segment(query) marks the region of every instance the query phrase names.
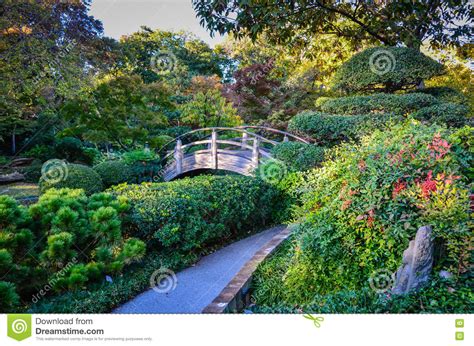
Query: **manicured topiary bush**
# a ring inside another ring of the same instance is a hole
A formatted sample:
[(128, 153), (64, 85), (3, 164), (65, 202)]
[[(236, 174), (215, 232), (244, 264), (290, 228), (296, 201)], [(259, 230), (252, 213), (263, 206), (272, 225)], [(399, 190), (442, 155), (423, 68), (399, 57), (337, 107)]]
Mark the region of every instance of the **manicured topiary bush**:
[(335, 88), (348, 92), (353, 92), (383, 90), (387, 92), (391, 92), (417, 86), (424, 80), (444, 73), (444, 69), (441, 64), (414, 49), (402, 47), (394, 47), (382, 46), (367, 49), (354, 55), (339, 68), (335, 75), (333, 82)]
[(375, 129), (383, 129), (389, 122), (399, 120), (399, 117), (389, 114), (375, 114), (353, 115), (346, 116), (342, 115), (329, 114), (318, 112), (310, 112), (306, 111), (299, 114), (292, 118), (288, 126), (289, 130), (299, 134), (312, 137), (319, 145), (326, 146), (331, 146), (341, 142), (341, 141), (356, 140), (366, 133), (370, 133)]
[(51, 188), (62, 188), (83, 189), (87, 195), (90, 195), (102, 191), (104, 188), (100, 175), (90, 167), (78, 164), (65, 164), (57, 164), (46, 170), (46, 173), (42, 175), (39, 182), (40, 190), (42, 193)]
[(467, 116), (469, 112), (469, 108), (464, 105), (453, 103), (444, 103), (432, 106), (423, 108), (414, 113), (413, 112), (413, 117), (424, 122), (432, 123), (445, 124), (451, 127), (460, 127), (466, 124), (468, 120)]
[(435, 105), (441, 103), (433, 96), (422, 93), (396, 94), (388, 94), (381, 93), (368, 96), (354, 96), (334, 98), (328, 98), (321, 102), (320, 107), (321, 111), (326, 113), (351, 115), (375, 113), (390, 113), (400, 115), (406, 115), (423, 108)]
[[(437, 250), (434, 272), (448, 269), (453, 275), (453, 285), (466, 287), (461, 278), (469, 272), (472, 235), (470, 228), (469, 179), (464, 175), (466, 143), (460, 139), (470, 128), (453, 133), (438, 125), (425, 126), (416, 122), (408, 121), (383, 132), (377, 131), (371, 135), (363, 138), (359, 146), (345, 144), (334, 151), (332, 160), (325, 161), (322, 167), (303, 174), (300, 185), (292, 188), (302, 191), (301, 206), (293, 217), (304, 219), (281, 258), (270, 267), (263, 267), (255, 279), (257, 304), (276, 306), (280, 303), (287, 306), (306, 306), (313, 304), (316, 296), (334, 295), (339, 291), (353, 291), (370, 290), (370, 278), (383, 271), (394, 273), (400, 264), (403, 252), (419, 227), (430, 224), (433, 228)], [(453, 306), (463, 307), (469, 298), (465, 293), (457, 297), (458, 303), (447, 304), (444, 308), (448, 311)], [(409, 305), (421, 310), (413, 301)], [(319, 302), (325, 305), (325, 300), (320, 297)]]
[(115, 161), (105, 161), (93, 167), (93, 168), (100, 176), (105, 187), (109, 187), (115, 185), (126, 182), (132, 182), (135, 180), (133, 176), (133, 171), (131, 167), (122, 161), (117, 160)]
[(467, 105), (468, 101), (466, 97), (460, 92), (452, 88), (448, 87), (427, 87), (419, 90), (419, 92), (431, 95), (437, 98), (440, 102), (445, 103), (453, 103)]
[(291, 171), (304, 171), (315, 167), (321, 163), (324, 159), (325, 148), (309, 144), (298, 142), (283, 142), (275, 146), (272, 151), (273, 156), (278, 160), (284, 162)]
[(246, 234), (250, 231), (271, 222), (272, 211), (277, 200), (274, 188), (257, 179), (240, 176), (199, 176), (194, 178), (156, 184), (146, 183), (139, 185), (120, 185), (110, 189), (115, 195), (127, 197), (132, 206), (130, 217), (130, 234), (147, 241), (148, 246), (156, 249), (160, 246), (186, 252), (193, 250), (198, 250), (213, 242), (222, 242), (230, 238)]

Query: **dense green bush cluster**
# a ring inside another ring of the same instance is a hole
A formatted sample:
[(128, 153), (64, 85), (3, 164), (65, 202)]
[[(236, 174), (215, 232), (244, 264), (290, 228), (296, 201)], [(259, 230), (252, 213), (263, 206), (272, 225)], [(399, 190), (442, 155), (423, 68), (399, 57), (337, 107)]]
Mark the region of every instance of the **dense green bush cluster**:
[(20, 296), (27, 300), (34, 300), (35, 293), (49, 286), (49, 290), (56, 291), (80, 289), (93, 282), (100, 282), (106, 274), (115, 275), (123, 270), (124, 266), (143, 257), (146, 245), (140, 240), (133, 238), (124, 239), (121, 228), (121, 215), (130, 207), (123, 197), (116, 198), (108, 193), (95, 194), (88, 198), (82, 190), (59, 189), (50, 189), (40, 197), (39, 201), (28, 208), (20, 206), (11, 197), (0, 196), (0, 211), (2, 215), (0, 229), (0, 272), (4, 281), (0, 286), (0, 296), (5, 297), (0, 304), (0, 310), (9, 311), (17, 303)]
[(469, 228), (469, 185), (464, 173), (466, 143), (472, 143), (472, 128), (464, 128), (452, 133), (437, 125), (425, 126), (418, 123), (406, 122), (384, 132), (377, 131), (372, 135), (364, 138), (358, 146), (344, 145), (334, 150), (332, 159), (324, 163), (322, 167), (302, 175), (302, 184), (291, 187), (302, 194), (302, 205), (294, 216), (304, 219), (292, 241), (288, 243), (285, 256), (276, 265), (262, 268), (256, 286), (257, 303), (265, 305), (281, 304), (290, 306), (311, 304), (316, 295), (334, 294), (339, 291), (357, 291), (370, 288), (368, 279), (380, 269), (395, 272), (400, 264), (403, 251), (420, 226), (429, 225), (433, 227), (439, 254), (434, 270), (446, 269), (452, 272), (456, 283), (469, 268), (470, 254), (469, 245), (473, 239)]
[(126, 197), (132, 204), (130, 226), (130, 234), (147, 241), (150, 246), (158, 245), (183, 251), (198, 250), (211, 243), (244, 234), (270, 222), (273, 206), (276, 201), (276, 189), (256, 179), (240, 176), (200, 176), (166, 183), (133, 185), (119, 185), (111, 189), (116, 195)]
[(464, 125), (468, 122), (467, 116), (469, 112), (469, 108), (465, 105), (453, 103), (443, 103), (427, 107), (422, 108), (412, 114), (413, 117), (424, 122), (429, 123), (445, 124), (450, 127), (460, 127)]
[(444, 103), (451, 103), (462, 104), (467, 105), (468, 101), (466, 97), (460, 92), (452, 88), (440, 86), (441, 87), (429, 87), (418, 90), (420, 92), (431, 95), (435, 97), (440, 101)]
[(93, 167), (93, 168), (100, 176), (105, 187), (107, 188), (111, 186), (126, 182), (134, 182), (133, 169), (124, 162), (120, 160), (116, 160), (114, 161), (105, 161)]
[(324, 99), (320, 106), (321, 111), (326, 113), (351, 115), (375, 113), (390, 113), (400, 115), (406, 115), (425, 107), (436, 105), (440, 102), (433, 96), (422, 93), (396, 94), (389, 94), (380, 93), (372, 95), (363, 95)]
[(288, 129), (296, 133), (312, 137), (319, 145), (326, 146), (332, 146), (341, 142), (341, 141), (356, 140), (365, 134), (372, 132), (375, 129), (383, 129), (391, 121), (399, 120), (399, 117), (389, 114), (368, 114), (347, 116), (343, 115), (320, 113), (322, 112), (311, 112), (307, 111), (297, 115), (289, 121)]
[(100, 156), (100, 152), (94, 148), (88, 147), (79, 139), (72, 137), (63, 137), (63, 138), (55, 140), (48, 145), (42, 144), (36, 145), (23, 154), (27, 157), (32, 157), (44, 162), (51, 159), (61, 159), (69, 161), (67, 162), (81, 163), (89, 165), (94, 163), (95, 160)]
[(390, 92), (411, 87), (417, 86), (424, 80), (444, 73), (444, 66), (414, 49), (402, 47), (394, 47), (384, 46), (370, 48), (354, 55), (339, 68), (333, 80), (334, 87), (348, 92), (383, 90)]
[(87, 195), (99, 192), (103, 190), (103, 184), (100, 175), (90, 167), (83, 165), (66, 163), (63, 165), (59, 165), (55, 167), (51, 168), (49, 175), (42, 175), (39, 182), (40, 190), (42, 193), (51, 188), (62, 188), (83, 189)]
[(421, 313), (471, 313), (474, 294), (470, 288), (471, 284), (468, 277), (463, 276), (455, 280), (435, 277), (430, 281), (428, 285), (406, 295), (381, 295), (367, 287), (356, 290), (348, 290), (343, 287), (337, 292), (326, 294), (316, 294), (302, 303), (290, 303), (284, 298), (287, 296), (286, 289), (282, 284), (282, 279), (292, 260), (295, 253), (290, 251), (291, 241), (287, 241), (273, 256), (258, 267), (254, 277), (253, 285), (255, 289), (252, 296), (258, 304), (252, 307), (253, 311), (259, 313)]
[(283, 142), (276, 145), (272, 150), (272, 154), (274, 158), (285, 163), (288, 168), (292, 171), (304, 171), (319, 165), (324, 159), (325, 148), (309, 144), (298, 142)]

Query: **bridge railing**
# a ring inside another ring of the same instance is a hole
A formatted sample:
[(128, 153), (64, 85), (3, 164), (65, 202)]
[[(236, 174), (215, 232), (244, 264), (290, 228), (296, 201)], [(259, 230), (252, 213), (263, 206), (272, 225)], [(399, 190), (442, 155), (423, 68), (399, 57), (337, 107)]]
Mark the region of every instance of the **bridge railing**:
[[(280, 142), (265, 137), (252, 131), (256, 130), (270, 132), (283, 137), (282, 141), (296, 140), (300, 142), (309, 143), (304, 139), (286, 132), (265, 127), (253, 126), (241, 126), (232, 128), (224, 127), (212, 127), (193, 130), (178, 137), (166, 144), (163, 148), (169, 148), (174, 141), (174, 148), (166, 153), (162, 160), (168, 168), (174, 170), (173, 176), (177, 176), (183, 173), (183, 163), (185, 156), (189, 153), (196, 155), (207, 155), (210, 159), (210, 169), (219, 169), (219, 154), (235, 154), (244, 153), (242, 160), (251, 160), (251, 167), (257, 168), (261, 159), (267, 159), (271, 158), (270, 149)], [(183, 139), (197, 133), (202, 133), (206, 135), (183, 145)], [(241, 137), (233, 137), (225, 136), (222, 140), (217, 137), (226, 132), (231, 133), (240, 133)], [(206, 148), (195, 150), (196, 146), (203, 146)]]

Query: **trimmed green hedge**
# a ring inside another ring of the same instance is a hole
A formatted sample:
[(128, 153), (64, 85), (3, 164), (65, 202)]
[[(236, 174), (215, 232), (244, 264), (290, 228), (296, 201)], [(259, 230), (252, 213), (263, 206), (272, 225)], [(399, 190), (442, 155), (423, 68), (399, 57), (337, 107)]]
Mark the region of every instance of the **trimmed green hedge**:
[(348, 92), (383, 90), (390, 92), (416, 86), (422, 81), (444, 73), (443, 65), (414, 49), (402, 47), (394, 47), (382, 46), (367, 49), (354, 55), (339, 68), (335, 75), (333, 82), (335, 88)]
[(140, 185), (118, 185), (110, 190), (116, 195), (126, 197), (132, 205), (129, 231), (130, 235), (135, 236), (147, 241), (148, 246), (157, 248), (161, 246), (185, 252), (202, 248), (209, 244), (245, 234), (252, 230), (262, 227), (271, 222), (273, 208), (276, 203), (278, 194), (275, 188), (257, 179), (240, 176), (199, 176), (191, 179), (187, 178), (166, 183), (144, 183)]
[(93, 168), (100, 176), (104, 184), (107, 188), (111, 186), (126, 182), (132, 182), (133, 178), (133, 171), (131, 167), (122, 161), (105, 161), (93, 167)]
[(444, 103), (436, 105), (429, 107), (423, 108), (412, 114), (414, 118), (425, 122), (432, 123), (445, 124), (451, 127), (460, 127), (465, 125), (468, 120), (467, 116), (469, 112), (469, 108), (464, 105), (453, 103)]
[(365, 134), (372, 132), (375, 129), (382, 129), (391, 121), (401, 120), (399, 117), (389, 114), (370, 114), (346, 116), (307, 111), (299, 114), (290, 120), (288, 127), (289, 130), (299, 134), (310, 136), (323, 146), (331, 146), (347, 140), (356, 140)]
[(413, 112), (425, 107), (432, 106), (439, 103), (436, 97), (422, 93), (396, 94), (388, 94), (381, 93), (367, 96), (354, 96), (326, 99), (319, 105), (322, 112), (333, 114), (341, 114), (350, 115), (376, 113), (391, 113), (399, 115), (405, 115)]
[(419, 90), (419, 92), (431, 95), (435, 97), (440, 101), (444, 103), (454, 103), (467, 105), (468, 101), (466, 97), (460, 92), (452, 88), (448, 87), (427, 87)]
[(51, 188), (55, 188), (60, 189), (60, 188), (83, 189), (87, 196), (102, 191), (104, 188), (100, 175), (90, 167), (78, 164), (68, 164), (64, 163), (64, 164), (53, 166), (49, 172), (42, 175), (39, 182), (40, 191), (42, 193)]
[(299, 142), (284, 142), (278, 144), (272, 149), (272, 153), (275, 159), (284, 162), (291, 171), (304, 171), (317, 166), (324, 160), (325, 148)]

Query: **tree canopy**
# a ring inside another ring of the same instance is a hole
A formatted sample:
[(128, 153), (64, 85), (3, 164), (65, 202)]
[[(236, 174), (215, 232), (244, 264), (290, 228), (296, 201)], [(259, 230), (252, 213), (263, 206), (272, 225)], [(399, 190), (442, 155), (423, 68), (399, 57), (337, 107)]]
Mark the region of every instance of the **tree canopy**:
[(473, 33), (472, 5), (469, 0), (444, 1), (440, 0), (405, 1), (374, 1), (356, 0), (352, 1), (294, 0), (251, 0), (247, 1), (225, 0), (193, 0), (193, 5), (202, 25), (213, 33), (232, 33), (239, 37), (247, 35), (255, 39), (261, 32), (267, 32), (276, 42), (285, 42), (299, 32), (303, 31), (310, 36), (330, 33), (342, 37), (347, 37), (355, 41), (366, 40), (392, 46), (401, 44), (418, 49), (425, 40), (433, 46), (460, 45), (467, 42)]

